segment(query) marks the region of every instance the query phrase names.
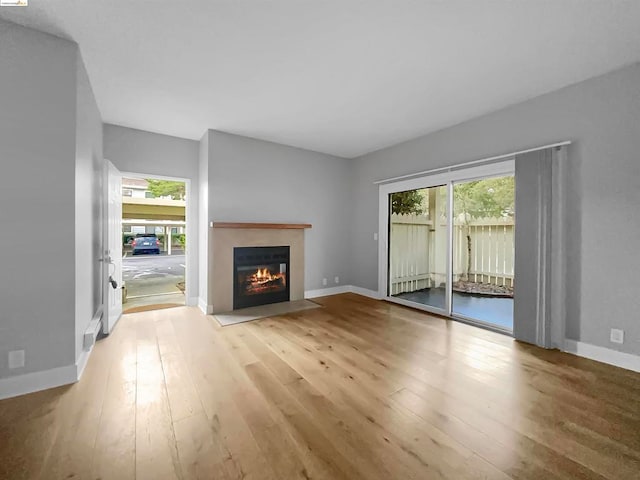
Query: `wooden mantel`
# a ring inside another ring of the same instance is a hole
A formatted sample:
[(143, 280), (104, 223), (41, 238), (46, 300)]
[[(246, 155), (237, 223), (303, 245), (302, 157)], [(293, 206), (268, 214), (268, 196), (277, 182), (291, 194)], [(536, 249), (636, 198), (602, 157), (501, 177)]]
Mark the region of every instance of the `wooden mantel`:
[(222, 222), (213, 222), (213, 228), (242, 229), (303, 229), (312, 228), (312, 224), (298, 224), (264, 223), (244, 223)]

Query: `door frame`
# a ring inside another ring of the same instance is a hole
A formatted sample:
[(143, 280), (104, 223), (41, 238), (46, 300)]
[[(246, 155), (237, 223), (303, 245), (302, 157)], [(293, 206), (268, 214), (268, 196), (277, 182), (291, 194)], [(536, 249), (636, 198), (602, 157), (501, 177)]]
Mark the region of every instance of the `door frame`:
[(192, 190), (191, 179), (182, 177), (132, 172), (128, 171), (121, 172), (123, 177), (134, 178), (163, 180), (185, 182), (185, 194), (186, 202), (185, 217), (186, 233), (185, 256), (186, 273), (185, 276), (185, 305), (190, 306), (197, 306), (198, 292), (194, 286), (197, 285), (198, 278), (198, 273), (194, 263), (197, 261), (197, 252), (194, 252), (194, 243), (197, 238), (197, 218), (194, 217), (194, 204), (198, 199), (192, 199)]
[[(453, 183), (515, 174), (515, 156), (495, 162), (478, 166), (456, 168), (452, 166), (448, 171), (424, 175), (406, 180), (401, 180), (384, 183), (379, 185), (378, 266), (378, 293), (380, 298), (387, 301), (437, 314), (493, 330), (512, 334), (507, 330), (452, 313), (452, 294), (451, 290), (452, 272), (453, 217)], [(447, 269), (446, 273), (447, 283), (445, 309), (441, 309), (405, 300), (389, 295), (389, 232), (390, 228), (389, 217), (389, 195), (393, 193), (439, 186), (448, 186), (447, 197)]]

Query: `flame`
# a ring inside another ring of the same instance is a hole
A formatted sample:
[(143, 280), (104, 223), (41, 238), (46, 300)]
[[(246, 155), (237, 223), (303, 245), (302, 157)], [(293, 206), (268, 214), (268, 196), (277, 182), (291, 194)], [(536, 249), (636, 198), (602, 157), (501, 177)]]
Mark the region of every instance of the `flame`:
[(284, 284), (286, 282), (286, 278), (285, 274), (281, 273), (273, 273), (267, 268), (258, 268), (253, 274), (247, 277), (248, 281), (256, 287), (267, 283), (275, 280), (279, 280)]
[(273, 277), (268, 269), (264, 268), (266, 269), (258, 269), (255, 275), (256, 278), (260, 280), (268, 280), (272, 278)]

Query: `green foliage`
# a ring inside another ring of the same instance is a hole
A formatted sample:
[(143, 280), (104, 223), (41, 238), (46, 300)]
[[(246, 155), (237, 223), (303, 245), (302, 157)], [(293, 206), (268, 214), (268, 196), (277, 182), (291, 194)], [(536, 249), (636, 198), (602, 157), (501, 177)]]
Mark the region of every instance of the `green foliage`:
[(164, 197), (169, 196), (174, 200), (185, 200), (186, 188), (184, 182), (152, 179), (146, 179), (148, 183), (148, 189), (154, 197)]
[(130, 244), (135, 237), (136, 235), (135, 233), (127, 232), (123, 232), (123, 245), (125, 245)]
[(479, 180), (454, 185), (454, 215), (457, 219), (462, 215), (463, 219), (468, 222), (473, 218), (504, 217), (513, 217), (515, 210), (515, 185), (513, 176), (502, 177)]
[[(515, 176), (508, 176), (472, 181), (454, 185), (454, 217), (462, 221), (468, 227), (473, 218), (513, 217), (515, 212)], [(467, 263), (461, 279), (468, 281), (468, 274), (471, 270), (472, 244), (470, 232), (467, 227), (466, 237), (467, 245)]]
[[(186, 238), (185, 234), (172, 234), (172, 246), (181, 246), (183, 249), (186, 243)], [(123, 246), (131, 245), (132, 240), (136, 239), (136, 233), (128, 232), (123, 232)], [(156, 236), (163, 246), (165, 242), (165, 233), (157, 233)]]
[(423, 201), (424, 197), (422, 190), (411, 190), (409, 191), (399, 192), (391, 194), (391, 210), (393, 214), (420, 214), (424, 213)]

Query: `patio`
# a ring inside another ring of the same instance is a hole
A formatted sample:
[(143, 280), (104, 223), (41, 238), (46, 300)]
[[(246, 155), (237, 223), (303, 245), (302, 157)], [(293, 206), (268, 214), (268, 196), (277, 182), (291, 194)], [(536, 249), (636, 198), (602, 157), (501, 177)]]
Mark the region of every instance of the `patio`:
[[(500, 297), (477, 294), (462, 293), (454, 291), (452, 298), (452, 314), (466, 317), (504, 329), (513, 331), (513, 297)], [(398, 298), (441, 309), (445, 309), (445, 288), (426, 288), (417, 291), (401, 293), (393, 296)]]

